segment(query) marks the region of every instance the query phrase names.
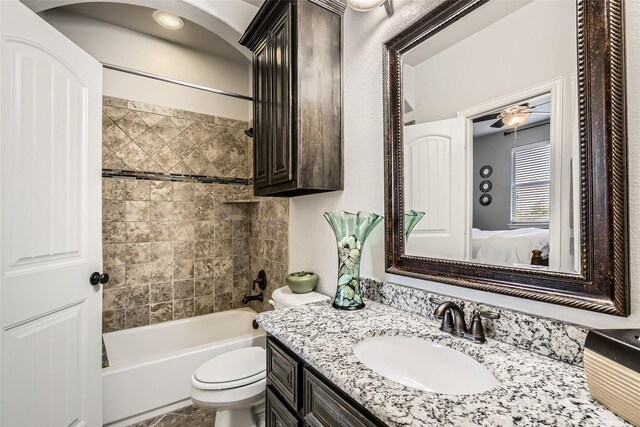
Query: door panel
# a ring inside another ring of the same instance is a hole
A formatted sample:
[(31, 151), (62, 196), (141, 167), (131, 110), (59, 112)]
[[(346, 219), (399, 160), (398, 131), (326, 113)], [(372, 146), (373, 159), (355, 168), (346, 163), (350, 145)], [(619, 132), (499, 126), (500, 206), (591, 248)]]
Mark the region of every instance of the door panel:
[(468, 250), (467, 233), (469, 226), (466, 216), (466, 169), (467, 162), (465, 146), (465, 118), (450, 119), (408, 126), (404, 128), (405, 154), (405, 182), (404, 187), (407, 195), (406, 210), (412, 209), (425, 212), (424, 218), (415, 227), (407, 243), (405, 252), (411, 255), (443, 257), (453, 259), (464, 259)]
[(253, 67), (254, 75), (254, 127), (255, 131), (254, 136), (254, 184), (255, 188), (261, 188), (267, 186), (269, 182), (268, 177), (268, 155), (271, 144), (271, 128), (270, 124), (271, 110), (271, 86), (269, 64), (269, 51), (267, 47), (266, 39), (256, 51), (254, 55)]
[(291, 145), (290, 106), (290, 40), (291, 36), (289, 8), (275, 25), (271, 33), (273, 65), (273, 119), (274, 135), (271, 155), (272, 157), (271, 184), (276, 184), (293, 180), (292, 171)]
[[(8, 54), (2, 59), (9, 62), (12, 71), (8, 77), (13, 81), (13, 92), (10, 96), (14, 104), (8, 115), (8, 119), (15, 124), (7, 129), (8, 139), (22, 142), (18, 144), (8, 144), (3, 151), (3, 156), (7, 159), (5, 172), (10, 176), (26, 178), (16, 180), (6, 188), (3, 198), (9, 209), (3, 214), (7, 224), (11, 224), (5, 236), (7, 249), (4, 253), (4, 273), (9, 276), (32, 271), (53, 268), (70, 261), (82, 262), (86, 257), (86, 242), (80, 241), (80, 236), (87, 236), (87, 223), (82, 217), (80, 201), (86, 196), (82, 194), (83, 153), (87, 152), (86, 142), (77, 134), (86, 127), (86, 119), (79, 112), (86, 109), (86, 90), (74, 75), (70, 75), (63, 64), (38, 47), (27, 44), (20, 40), (6, 40)], [(41, 105), (51, 106), (44, 109)]]
[[(16, 405), (5, 409), (4, 418), (12, 420), (10, 425), (21, 426), (68, 426), (81, 420), (88, 397), (81, 394), (88, 389), (83, 386), (82, 363), (86, 364), (87, 355), (82, 351), (87, 347), (86, 334), (81, 328), (86, 329), (87, 317), (86, 304), (79, 303), (32, 321), (5, 329), (5, 343), (6, 348), (4, 364), (15, 369), (6, 370), (3, 384), (12, 395), (30, 397), (26, 399), (11, 399)], [(34, 410), (31, 402), (38, 402), (38, 406), (42, 405), (45, 410)], [(53, 388), (56, 393), (50, 393)]]
[(101, 271), (101, 184), (100, 171), (101, 143), (100, 139), (102, 76), (101, 65), (17, 1), (1, 1), (0, 6), (0, 320), (2, 331), (0, 341), (0, 424), (10, 426), (101, 425), (101, 288), (89, 285), (88, 278), (93, 271)]

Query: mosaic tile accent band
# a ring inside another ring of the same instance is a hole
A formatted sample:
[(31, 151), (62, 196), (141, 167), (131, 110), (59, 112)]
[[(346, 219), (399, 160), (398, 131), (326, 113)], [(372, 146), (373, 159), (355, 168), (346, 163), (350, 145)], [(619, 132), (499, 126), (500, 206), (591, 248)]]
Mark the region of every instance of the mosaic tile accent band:
[(250, 186), (254, 184), (252, 179), (239, 178), (219, 177), (195, 175), (178, 174), (142, 172), (124, 170), (102, 169), (102, 176), (106, 178), (133, 178), (143, 180), (170, 181), (175, 182), (188, 182), (207, 183), (230, 184), (237, 184)]
[(474, 309), (495, 311), (501, 315), (499, 319), (483, 319), (485, 330), (485, 335), (490, 338), (574, 365), (582, 365), (584, 345), (588, 328), (555, 320), (535, 316), (506, 309), (454, 298), (444, 295), (411, 288), (370, 278), (361, 279), (364, 296), (369, 299), (401, 310), (435, 320), (434, 312), (437, 305), (429, 301), (431, 297), (441, 300), (451, 300), (457, 303), (464, 302), (465, 321), (470, 324), (471, 314)]

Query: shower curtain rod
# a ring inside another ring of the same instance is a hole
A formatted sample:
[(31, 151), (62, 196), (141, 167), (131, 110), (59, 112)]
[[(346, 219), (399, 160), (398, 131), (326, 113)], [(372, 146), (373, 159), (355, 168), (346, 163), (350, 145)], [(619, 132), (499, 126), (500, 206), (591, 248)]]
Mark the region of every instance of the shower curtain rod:
[(125, 73), (157, 80), (195, 89), (217, 94), (231, 97), (250, 101), (254, 101), (252, 97), (209, 87), (190, 83), (179, 80), (164, 77), (154, 74), (107, 63), (102, 63), (104, 68)]

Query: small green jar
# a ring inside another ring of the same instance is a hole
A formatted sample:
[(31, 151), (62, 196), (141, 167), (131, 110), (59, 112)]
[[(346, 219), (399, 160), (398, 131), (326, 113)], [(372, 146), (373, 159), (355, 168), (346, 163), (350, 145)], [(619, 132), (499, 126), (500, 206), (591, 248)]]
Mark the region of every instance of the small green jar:
[(301, 271), (288, 274), (286, 278), (286, 282), (289, 288), (293, 293), (302, 294), (312, 292), (318, 281), (318, 277), (317, 273)]

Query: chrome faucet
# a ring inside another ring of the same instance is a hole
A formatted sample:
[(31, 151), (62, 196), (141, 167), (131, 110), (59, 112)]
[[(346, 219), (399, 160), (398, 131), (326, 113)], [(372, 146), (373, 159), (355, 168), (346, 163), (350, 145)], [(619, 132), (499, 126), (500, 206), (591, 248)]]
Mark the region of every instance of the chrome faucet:
[(451, 301), (447, 301), (443, 302), (431, 297), (430, 302), (438, 305), (434, 312), (435, 317), (442, 321), (440, 330), (462, 338), (468, 339), (474, 342), (481, 343), (486, 341), (484, 333), (484, 329), (482, 324), (481, 317), (496, 319), (500, 318), (500, 314), (490, 311), (484, 311), (474, 310), (472, 319), (471, 330), (467, 329), (463, 313), (464, 305), (463, 301), (459, 305)]

